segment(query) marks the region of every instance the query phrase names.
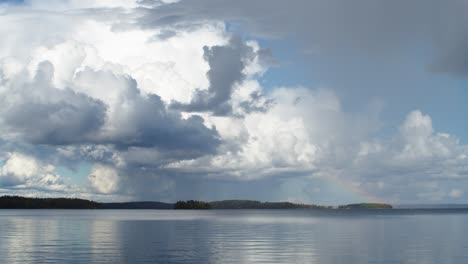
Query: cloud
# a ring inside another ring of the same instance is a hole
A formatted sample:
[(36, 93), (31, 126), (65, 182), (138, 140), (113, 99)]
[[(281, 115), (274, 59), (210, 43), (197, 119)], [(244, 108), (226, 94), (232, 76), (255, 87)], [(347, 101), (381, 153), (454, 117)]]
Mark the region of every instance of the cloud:
[(119, 188), (119, 177), (118, 173), (114, 168), (106, 166), (99, 164), (93, 165), (93, 167), (88, 177), (88, 180), (90, 184), (96, 191), (100, 193), (107, 194), (116, 192)]
[(184, 119), (178, 111), (167, 110), (165, 104), (159, 96), (152, 94), (145, 96), (141, 94), (134, 79), (129, 76), (114, 73), (110, 71), (95, 71), (88, 68), (75, 72), (72, 86), (61, 89), (52, 87), (52, 82), (54, 75), (54, 66), (48, 61), (38, 64), (36, 74), (31, 82), (17, 84), (12, 82), (10, 88), (0, 93), (0, 100), (3, 106), (1, 110), (0, 120), (4, 126), (6, 137), (19, 140), (24, 139), (34, 144), (64, 145), (71, 144), (111, 144), (119, 148), (135, 147), (155, 147), (172, 151), (186, 151), (186, 157), (192, 157), (214, 152), (220, 141), (215, 128), (207, 128), (200, 116), (194, 115)]
[(65, 191), (68, 187), (61, 177), (54, 172), (54, 166), (49, 164), (45, 164), (35, 159), (34, 157), (20, 153), (13, 152), (7, 154), (6, 160), (0, 171), (0, 185), (3, 187), (13, 187), (19, 189), (33, 189), (45, 191), (57, 191), (61, 192)]
[[(108, 103), (109, 109), (107, 122), (93, 143), (111, 144), (119, 148), (138, 147), (155, 147), (162, 150), (173, 151), (185, 150), (188, 156), (196, 156), (214, 152), (220, 142), (215, 128), (207, 128), (202, 117), (195, 115), (185, 118), (177, 111), (167, 109), (165, 104), (159, 96), (152, 94), (142, 96), (135, 80), (129, 76), (116, 74), (110, 71), (95, 71), (88, 68), (76, 74), (75, 89), (84, 91), (94, 97), (103, 99)], [(110, 92), (102, 92), (107, 86)]]
[(209, 0), (183, 0), (147, 8), (145, 14), (138, 21), (143, 28), (175, 28), (192, 27), (206, 21), (223, 21), (229, 24), (239, 25), (243, 30), (262, 38), (293, 38), (298, 41), (304, 53), (325, 55), (329, 58), (339, 59), (348, 56), (359, 56), (363, 58), (371, 58), (386, 63), (396, 56), (403, 62), (405, 57), (423, 49), (431, 50), (428, 66), (433, 71), (449, 73), (465, 77), (468, 71), (466, 63), (467, 51), (466, 46), (467, 18), (468, 8), (466, 4), (460, 1), (441, 2), (437, 1), (379, 1), (360, 0), (351, 2), (344, 0), (297, 0), (292, 2), (280, 0), (236, 1), (225, 0), (213, 2)]
[[(163, 5), (159, 5), (152, 9), (147, 10), (147, 14), (140, 19), (140, 23), (146, 27), (150, 26), (159, 27), (170, 27), (174, 25), (194, 24), (205, 20), (217, 20), (238, 23), (248, 31), (260, 36), (279, 37), (286, 37), (293, 34), (310, 48), (316, 47), (327, 49), (334, 49), (346, 46), (356, 49), (375, 48), (386, 48), (405, 42), (404, 37), (410, 37), (418, 30), (424, 30), (419, 33), (426, 33), (434, 23), (424, 24), (432, 19), (431, 14), (441, 6), (434, 1), (428, 6), (422, 4), (427, 2), (419, 1), (408, 3), (401, 1), (372, 1), (362, 0), (351, 3), (341, 0), (328, 1), (318, 0), (311, 1), (301, 0), (290, 2), (280, 0), (240, 1), (218, 1), (214, 3), (208, 0), (184, 1)], [(398, 16), (401, 20), (395, 21), (394, 16)]]
[(457, 143), (446, 134), (438, 134), (434, 135), (431, 117), (423, 114), (418, 109), (408, 114), (405, 121), (399, 130), (404, 143), (400, 158), (409, 160), (413, 159), (428, 158), (436, 156), (442, 156), (440, 157), (451, 156), (453, 148)]
[[(2, 180), (3, 185), (12, 185), (18, 183), (25, 182), (29, 178), (31, 178), (37, 174), (39, 170), (39, 166), (35, 160), (29, 157), (21, 155), (22, 154), (12, 153), (2, 168), (2, 177), (4, 177)], [(7, 179), (10, 177), (10, 180)]]
[(242, 119), (233, 120), (226, 117), (211, 117), (206, 119), (216, 125), (221, 136), (227, 142), (222, 147), (219, 155), (203, 157), (194, 160), (178, 161), (167, 165), (166, 168), (216, 177), (244, 180), (257, 179), (267, 177), (288, 177), (288, 175), (312, 175), (323, 166), (341, 166), (349, 160), (352, 151), (358, 148), (360, 142), (365, 139), (378, 125), (376, 118), (373, 114), (366, 116), (350, 115), (343, 112), (340, 101), (334, 93), (328, 90), (316, 90), (312, 91), (304, 88), (282, 88), (273, 90), (268, 97), (276, 103), (263, 112), (250, 113)]
[[(362, 188), (370, 192), (375, 192), (387, 197), (396, 201), (421, 200), (427, 199), (436, 200), (441, 200), (451, 197), (451, 187), (467, 180), (468, 174), (466, 169), (468, 164), (468, 148), (452, 135), (434, 132), (431, 117), (418, 110), (408, 113), (397, 134), (388, 140), (379, 139), (363, 142), (361, 148), (352, 165), (339, 173), (345, 174), (363, 184)], [(384, 182), (384, 189), (378, 191), (372, 190), (372, 183)], [(417, 197), (411, 196), (412, 192)]]
[[(204, 47), (204, 58), (208, 63), (210, 70), (206, 73), (209, 81), (209, 86), (207, 90), (201, 90), (197, 89), (193, 94), (190, 103), (185, 103), (173, 102), (170, 106), (176, 109), (180, 109), (187, 112), (204, 112), (209, 111), (216, 115), (220, 116), (232, 114), (233, 110), (232, 105), (230, 101), (236, 85), (240, 84), (246, 79), (245, 69), (249, 63), (259, 56), (259, 54), (264, 54), (260, 59), (261, 61), (265, 56), (265, 51), (260, 50), (258, 55), (253, 48), (249, 46), (237, 37), (233, 37), (226, 46), (222, 46)], [(244, 101), (242, 107), (251, 112), (254, 108), (250, 106), (250, 101)], [(255, 93), (250, 96), (253, 101), (260, 97), (259, 93)]]
[(52, 86), (51, 81), (53, 77), (54, 71), (53, 65), (47, 61), (39, 64), (36, 74), (32, 82), (28, 82), (23, 84), (12, 84), (10, 89), (0, 92), (0, 104), (2, 104), (0, 111), (0, 121), (3, 126), (3, 132), (12, 137), (17, 136), (35, 144), (43, 144), (60, 145), (78, 143), (91, 140), (94, 134), (101, 128), (105, 121), (106, 117), (106, 106), (100, 101), (81, 93), (77, 93), (70, 89), (58, 89)]
[[(431, 117), (418, 110), (408, 113), (397, 132), (390, 137), (384, 138), (379, 136), (380, 124), (379, 116), (370, 111), (352, 113), (343, 111), (339, 98), (328, 90), (311, 91), (306, 89), (283, 88), (275, 90), (271, 95), (276, 103), (267, 112), (251, 114), (236, 123), (229, 123), (221, 117), (213, 117), (208, 120), (216, 124), (221, 136), (228, 142), (238, 142), (238, 147), (231, 149), (222, 149), (220, 155), (170, 163), (164, 167), (182, 175), (195, 174), (207, 178), (249, 181), (268, 178), (273, 179), (277, 178), (284, 182), (299, 180), (306, 182), (323, 181), (339, 182), (387, 201), (399, 202), (404, 201), (418, 201), (426, 199), (430, 196), (442, 200), (451, 197), (451, 185), (468, 180), (468, 147), (450, 134), (434, 132)], [(298, 192), (311, 193), (304, 190), (294, 190)]]

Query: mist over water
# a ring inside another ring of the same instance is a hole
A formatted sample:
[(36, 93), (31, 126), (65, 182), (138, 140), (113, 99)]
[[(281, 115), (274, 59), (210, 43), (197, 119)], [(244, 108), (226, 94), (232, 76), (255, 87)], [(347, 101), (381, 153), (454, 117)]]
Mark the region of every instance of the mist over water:
[(376, 213), (352, 212), (336, 214), (317, 213), (312, 210), (221, 210), (199, 211), (149, 210), (0, 210), (0, 263), (280, 263), (468, 263), (468, 257), (468, 215), (465, 210), (446, 214), (416, 214), (396, 212)]

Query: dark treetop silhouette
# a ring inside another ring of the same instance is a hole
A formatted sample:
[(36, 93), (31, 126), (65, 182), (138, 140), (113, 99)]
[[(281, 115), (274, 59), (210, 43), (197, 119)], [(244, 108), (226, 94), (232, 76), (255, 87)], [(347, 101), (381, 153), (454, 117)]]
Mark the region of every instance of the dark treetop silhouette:
[[(306, 204), (299, 204), (287, 202), (262, 202), (251, 200), (228, 200), (207, 202), (194, 200), (182, 201), (178, 201), (176, 204), (150, 201), (115, 203), (102, 203), (83, 199), (71, 198), (31, 198), (16, 196), (0, 196), (0, 209), (301, 209), (333, 209), (329, 206), (325, 206)], [(339, 206), (338, 209), (391, 209), (393, 205), (377, 203), (362, 203), (360, 204), (352, 204)]]

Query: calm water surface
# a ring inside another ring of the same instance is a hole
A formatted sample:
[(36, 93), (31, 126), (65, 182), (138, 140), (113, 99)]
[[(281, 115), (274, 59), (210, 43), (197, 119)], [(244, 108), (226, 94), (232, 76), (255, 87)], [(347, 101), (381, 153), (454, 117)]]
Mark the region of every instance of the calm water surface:
[(366, 213), (362, 212), (320, 213), (308, 210), (222, 210), (200, 211), (148, 210), (0, 210), (0, 263), (419, 263), (468, 263), (468, 214), (464, 211), (443, 214), (437, 213)]

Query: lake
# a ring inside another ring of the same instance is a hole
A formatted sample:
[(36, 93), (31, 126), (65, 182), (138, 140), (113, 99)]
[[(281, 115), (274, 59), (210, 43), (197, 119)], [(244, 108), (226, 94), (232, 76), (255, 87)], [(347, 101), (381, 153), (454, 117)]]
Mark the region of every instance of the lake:
[(324, 212), (297, 209), (299, 210), (219, 210), (197, 211), (162, 210), (0, 210), (0, 263), (229, 263), (438, 263), (468, 263), (468, 210), (432, 211), (393, 210)]

